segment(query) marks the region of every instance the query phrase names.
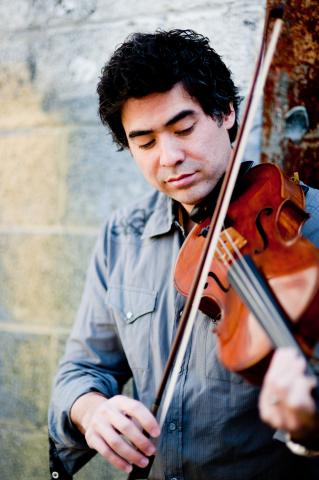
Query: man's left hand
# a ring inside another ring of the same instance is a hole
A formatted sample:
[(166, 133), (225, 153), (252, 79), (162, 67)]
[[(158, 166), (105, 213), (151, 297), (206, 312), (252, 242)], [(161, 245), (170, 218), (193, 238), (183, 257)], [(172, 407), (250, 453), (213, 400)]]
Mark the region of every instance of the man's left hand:
[(263, 421), (275, 428), (286, 431), (296, 441), (304, 439), (316, 433), (319, 435), (319, 421), (316, 412), (315, 403), (311, 393), (316, 384), (316, 379), (305, 374), (306, 363), (304, 358), (299, 355), (294, 349), (288, 348), (281, 348), (276, 351), (266, 375), (265, 376), (259, 401), (259, 405), (260, 415)]

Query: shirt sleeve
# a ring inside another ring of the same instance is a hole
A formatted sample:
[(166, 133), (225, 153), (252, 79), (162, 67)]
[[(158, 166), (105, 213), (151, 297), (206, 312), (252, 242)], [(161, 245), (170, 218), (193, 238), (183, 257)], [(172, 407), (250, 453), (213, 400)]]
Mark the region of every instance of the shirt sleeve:
[(302, 234), (318, 247), (319, 247), (319, 190), (309, 187), (308, 186), (308, 190), (306, 194), (306, 210), (310, 215), (310, 217), (305, 223), (302, 230)]
[(109, 398), (120, 393), (124, 385), (132, 375), (118, 336), (117, 330), (112, 311), (106, 303), (107, 281), (106, 246), (107, 229), (104, 229), (98, 239), (91, 259), (81, 303), (73, 329), (67, 342), (65, 354), (61, 361), (54, 381), (49, 412), (49, 434), (56, 447), (57, 454), (68, 473), (73, 474), (87, 462), (94, 454), (87, 445), (84, 437), (73, 425), (70, 418), (70, 410), (75, 401), (84, 394), (93, 391), (97, 391)]

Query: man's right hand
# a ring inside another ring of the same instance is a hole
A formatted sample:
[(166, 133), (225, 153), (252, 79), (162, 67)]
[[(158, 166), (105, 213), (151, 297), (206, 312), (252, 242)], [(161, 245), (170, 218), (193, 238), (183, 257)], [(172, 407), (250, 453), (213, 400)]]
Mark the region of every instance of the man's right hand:
[(144, 435), (142, 430), (146, 431), (151, 437), (158, 437), (160, 433), (160, 428), (155, 418), (141, 402), (122, 395), (118, 395), (108, 399), (96, 392), (90, 392), (78, 398), (71, 409), (71, 420), (84, 435), (88, 446), (101, 454), (111, 464), (124, 472), (129, 473), (132, 469), (132, 463), (143, 468), (148, 464), (148, 456), (155, 454), (155, 448), (151, 440)]

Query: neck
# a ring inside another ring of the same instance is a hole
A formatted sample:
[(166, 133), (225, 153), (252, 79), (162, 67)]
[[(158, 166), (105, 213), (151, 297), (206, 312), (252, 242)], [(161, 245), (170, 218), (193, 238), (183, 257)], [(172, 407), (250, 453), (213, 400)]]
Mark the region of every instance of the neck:
[(176, 203), (176, 213), (177, 213), (176, 217), (178, 221), (178, 223), (182, 226), (184, 231), (185, 231), (185, 234), (188, 234), (195, 224), (195, 223), (190, 217), (189, 213), (182, 204), (178, 203)]
[(191, 220), (191, 219), (188, 214), (187, 217), (185, 224), (184, 222), (184, 229), (186, 234), (188, 234), (196, 224), (195, 223), (195, 222)]

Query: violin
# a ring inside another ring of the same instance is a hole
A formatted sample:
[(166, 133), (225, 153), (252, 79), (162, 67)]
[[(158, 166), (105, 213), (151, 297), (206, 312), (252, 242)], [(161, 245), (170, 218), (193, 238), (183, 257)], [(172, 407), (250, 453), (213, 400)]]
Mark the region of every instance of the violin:
[[(220, 237), (198, 308), (213, 319), (214, 331), (217, 335), (219, 357), (226, 368), (240, 374), (254, 383), (261, 383), (269, 363), (274, 347), (285, 346), (294, 346), (308, 357), (312, 356), (319, 337), (319, 249), (301, 235), (301, 227), (309, 216), (304, 210), (305, 202), (302, 187), (288, 179), (275, 164), (261, 164), (252, 168), (241, 179), (228, 209), (224, 228)], [(211, 219), (207, 218), (194, 227), (184, 242), (177, 260), (174, 279), (177, 290), (187, 297), (208, 231)]]

